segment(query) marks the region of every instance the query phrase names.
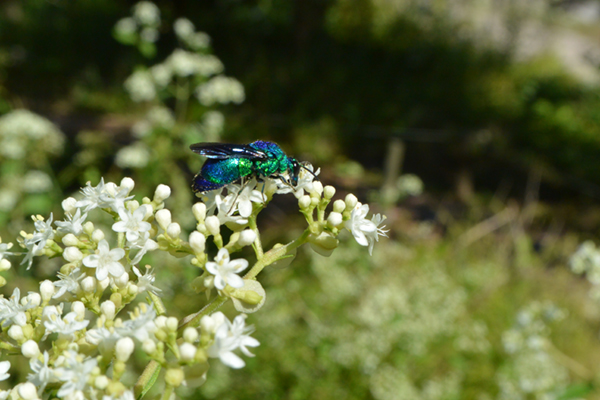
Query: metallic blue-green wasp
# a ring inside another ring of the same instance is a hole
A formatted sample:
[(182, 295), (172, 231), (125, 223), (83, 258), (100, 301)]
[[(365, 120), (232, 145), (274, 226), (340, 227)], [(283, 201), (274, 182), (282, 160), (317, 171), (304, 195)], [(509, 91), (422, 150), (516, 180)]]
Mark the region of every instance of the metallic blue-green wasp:
[(196, 192), (203, 193), (221, 188), (228, 184), (248, 178), (256, 178), (259, 182), (266, 178), (274, 178), (279, 179), (286, 184), (295, 187), (298, 183), (299, 171), (302, 167), (314, 175), (311, 171), (295, 158), (287, 156), (279, 146), (272, 142), (258, 140), (247, 145), (212, 143), (198, 143), (190, 146), (191, 150), (208, 158), (197, 175), (193, 178), (192, 189)]

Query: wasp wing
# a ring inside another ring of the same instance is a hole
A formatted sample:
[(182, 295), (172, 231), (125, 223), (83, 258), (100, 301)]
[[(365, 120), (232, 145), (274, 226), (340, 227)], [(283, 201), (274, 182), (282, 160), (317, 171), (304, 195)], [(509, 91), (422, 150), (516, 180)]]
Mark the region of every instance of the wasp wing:
[(191, 145), (190, 149), (195, 152), (208, 158), (217, 159), (225, 159), (235, 157), (254, 159), (267, 159), (268, 155), (264, 152), (251, 147), (248, 145), (226, 144), (220, 143), (197, 143)]

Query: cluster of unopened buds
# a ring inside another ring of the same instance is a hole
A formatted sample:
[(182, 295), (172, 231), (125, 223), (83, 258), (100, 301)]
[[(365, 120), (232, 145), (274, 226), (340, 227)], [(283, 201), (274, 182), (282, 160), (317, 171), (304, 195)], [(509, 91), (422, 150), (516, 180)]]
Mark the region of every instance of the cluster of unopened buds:
[[(159, 185), (152, 199), (135, 200), (132, 194), (133, 180), (125, 177), (119, 184), (101, 182), (96, 186), (86, 185), (80, 199), (68, 198), (61, 203), (65, 214), (63, 221), (34, 215), (35, 232), (22, 234), (18, 241), (23, 250), (20, 254), (12, 244), (0, 243), (0, 270), (5, 271), (11, 267), (10, 259), (24, 254), (21, 264), (29, 270), (39, 256), (60, 257), (62, 264), (55, 280), (43, 280), (38, 291), (23, 296), (17, 287), (9, 298), (0, 297), (0, 360), (0, 380), (9, 379), (11, 365), (8, 356), (28, 358), (30, 370), (26, 380), (0, 393), (0, 399), (8, 398), (29, 400), (52, 397), (70, 399), (134, 399), (144, 395), (160, 375), (164, 381), (163, 399), (168, 399), (176, 388), (193, 379), (194, 384), (205, 379), (211, 357), (232, 368), (242, 368), (245, 364), (236, 349), (246, 356), (253, 356), (248, 348), (259, 346), (259, 342), (250, 336), (254, 329), (245, 324), (246, 315), (259, 309), (265, 301), (265, 291), (255, 278), (265, 266), (289, 264), (299, 246), (307, 242), (318, 254), (329, 255), (338, 245), (338, 233), (347, 228), (360, 244), (372, 250), (374, 242), (386, 232), (379, 226), (385, 218), (379, 215), (366, 219), (369, 207), (358, 202), (354, 195), (333, 202), (333, 210), (327, 214), (326, 208), (334, 196), (336, 189), (313, 180), (313, 174), (302, 173), (297, 187), (292, 188), (275, 179), (226, 186), (227, 195), (212, 191), (191, 208), (197, 227), (184, 241), (180, 224), (173, 222), (164, 202), (171, 193), (169, 186)], [(198, 304), (205, 304), (198, 312), (181, 319), (168, 315), (161, 299), (161, 289), (150, 266), (139, 266), (145, 254), (162, 251), (178, 256), (191, 255), (189, 265), (198, 271), (190, 289), (206, 293), (206, 299), (199, 295)], [(275, 194), (293, 192), (309, 225), (300, 237), (285, 245), (277, 244), (270, 249), (263, 249), (256, 222), (257, 216)], [(121, 381), (135, 349), (146, 354), (150, 361), (134, 386), (128, 387)], [(229, 299), (240, 314), (231, 320), (216, 310)], [(231, 255), (250, 245), (256, 254), (255, 263)], [(215, 256), (207, 255), (206, 240), (211, 240), (218, 250)], [(107, 213), (114, 220), (104, 226)], [(225, 226), (233, 233), (221, 235)]]

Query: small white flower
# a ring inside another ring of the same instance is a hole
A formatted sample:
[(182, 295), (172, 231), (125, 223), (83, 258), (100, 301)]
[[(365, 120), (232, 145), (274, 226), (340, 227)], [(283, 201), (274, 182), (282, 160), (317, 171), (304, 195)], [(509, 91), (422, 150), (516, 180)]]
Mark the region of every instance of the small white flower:
[(6, 251), (9, 250), (13, 247), (12, 243), (0, 243), (0, 260), (3, 260), (6, 255), (12, 255), (15, 253), (11, 252)]
[(234, 208), (237, 208), (240, 216), (247, 219), (252, 213), (253, 208), (252, 203), (264, 203), (266, 200), (266, 196), (258, 190), (255, 190), (256, 184), (255, 180), (243, 185), (237, 185), (233, 184), (228, 186), (229, 195), (233, 195), (235, 200)]
[(16, 324), (22, 326), (27, 322), (26, 316), (24, 311), (28, 308), (20, 303), (20, 292), (19, 288), (15, 288), (10, 298), (6, 299), (2, 296), (0, 299), (0, 321), (3, 328), (13, 324)]
[(131, 243), (131, 249), (139, 249), (135, 256), (131, 261), (131, 266), (139, 263), (144, 255), (149, 251), (154, 251), (158, 249), (158, 243), (153, 240), (149, 238), (149, 232), (145, 232), (136, 242)]
[(146, 145), (142, 142), (138, 141), (128, 146), (123, 147), (117, 151), (115, 158), (115, 164), (121, 168), (143, 168), (147, 166), (151, 157), (150, 151)]
[(95, 208), (100, 207), (103, 205), (101, 198), (102, 193), (104, 192), (104, 187), (105, 185), (103, 177), (100, 181), (96, 187), (91, 186), (91, 182), (88, 181), (86, 186), (80, 190), (84, 197), (82, 200), (76, 202), (76, 207), (81, 208), (85, 208), (85, 213)]
[(253, 332), (253, 327), (245, 327), (245, 321), (246, 315), (242, 314), (237, 316), (234, 320), (233, 325), (226, 317), (222, 324), (216, 328), (213, 345), (208, 349), (208, 356), (214, 358), (218, 358), (227, 366), (238, 369), (244, 367), (245, 363), (240, 357), (232, 352), (239, 347), (246, 356), (253, 356), (246, 347), (255, 347), (259, 345), (258, 341), (248, 335)]
[(120, 277), (125, 271), (123, 265), (119, 262), (125, 255), (124, 249), (120, 248), (110, 249), (107, 241), (104, 239), (98, 243), (97, 254), (93, 254), (86, 257), (82, 261), (85, 266), (89, 268), (96, 268), (96, 278), (101, 281), (107, 278), (109, 274), (116, 278)]
[(11, 365), (9, 361), (1, 361), (0, 364), (0, 381), (3, 381), (9, 378), (10, 374), (8, 372), (10, 368)]
[(145, 273), (142, 275), (139, 270), (139, 269), (134, 266), (132, 266), (133, 271), (138, 278), (137, 285), (140, 293), (146, 291), (156, 294), (160, 293), (161, 289), (158, 288), (153, 285), (155, 278), (154, 274), (152, 273), (150, 269), (146, 269)]
[(76, 236), (79, 236), (83, 231), (83, 225), (85, 222), (87, 217), (87, 213), (82, 214), (80, 209), (78, 208), (73, 216), (68, 213), (66, 214), (67, 220), (63, 221), (56, 221), (55, 223), (58, 227), (57, 231), (61, 232), (66, 234), (71, 233)]
[(30, 366), (32, 373), (28, 374), (27, 380), (35, 385), (38, 389), (38, 395), (42, 393), (47, 384), (54, 383), (58, 381), (55, 374), (53, 369), (49, 367), (49, 355), (47, 351), (44, 351), (43, 356), (43, 362), (36, 358), (30, 360)]
[(151, 224), (145, 221), (144, 220), (146, 213), (146, 206), (144, 204), (132, 212), (126, 209), (120, 209), (118, 213), (121, 220), (113, 224), (112, 229), (116, 232), (125, 233), (127, 241), (131, 242), (135, 242), (145, 233), (151, 229)]
[(40, 217), (34, 221), (34, 225), (36, 230), (30, 238), (24, 238), (23, 243), (27, 250), (27, 254), (20, 265), (27, 264), (27, 270), (31, 267), (34, 256), (38, 256), (42, 254), (48, 240), (54, 239), (54, 232), (51, 226), (53, 218), (53, 214), (51, 213), (49, 218), (45, 221)]
[[(225, 197), (224, 199), (217, 195), (215, 199), (218, 212), (217, 216), (219, 221), (219, 225), (223, 225), (229, 222), (234, 223), (240, 225), (245, 225), (248, 223), (248, 219), (240, 215), (233, 215), (238, 211), (236, 202), (235, 195), (231, 194)], [(207, 217), (207, 221), (208, 219), (211, 217)]]
[(55, 370), (56, 376), (65, 383), (61, 386), (56, 395), (60, 398), (68, 398), (68, 396), (74, 396), (72, 398), (85, 398), (82, 392), (88, 387), (88, 382), (92, 372), (97, 365), (97, 361), (95, 358), (85, 359), (79, 354), (73, 350), (68, 350), (64, 360), (63, 366)]
[(52, 333), (58, 333), (65, 337), (71, 337), (77, 332), (87, 327), (90, 321), (86, 320), (82, 321), (76, 321), (77, 316), (77, 312), (68, 312), (62, 319), (59, 315), (54, 314), (50, 316), (49, 320), (44, 322), (44, 326), (46, 329), (45, 337)]
[(369, 211), (369, 205), (357, 202), (351, 213), (350, 219), (345, 222), (345, 226), (354, 236), (358, 244), (369, 247), (369, 254), (372, 254), (373, 245), (375, 241), (378, 241), (378, 235), (385, 236), (387, 231), (383, 230), (383, 227), (379, 228), (379, 225), (385, 220), (385, 216), (378, 214), (371, 219), (373, 220), (367, 220), (366, 217)]
[(194, 34), (195, 30), (193, 23), (189, 20), (185, 18), (178, 18), (175, 22), (173, 26), (175, 32), (178, 37), (183, 40), (187, 39), (190, 36)]
[(75, 294), (79, 287), (78, 281), (83, 280), (84, 276), (79, 268), (75, 268), (67, 275), (63, 274), (59, 272), (57, 276), (61, 279), (54, 282), (54, 286), (58, 289), (53, 296), (53, 298), (59, 298), (68, 292), (68, 293)]
[(31, 193), (41, 193), (48, 192), (52, 188), (53, 184), (52, 180), (48, 174), (42, 171), (36, 170), (28, 171), (22, 179), (22, 186), (26, 192)]
[(146, 306), (145, 304), (141, 304), (136, 310), (137, 314), (133, 314), (132, 319), (124, 321), (122, 326), (115, 329), (115, 332), (122, 337), (127, 336), (134, 338), (141, 342), (143, 342), (151, 337), (156, 330), (156, 326), (154, 322), (156, 315), (154, 308)]
[(244, 286), (243, 279), (236, 274), (244, 270), (248, 267), (248, 260), (242, 259), (230, 260), (228, 249), (222, 248), (215, 258), (215, 262), (206, 262), (206, 270), (210, 273), (215, 276), (214, 284), (217, 289), (221, 290), (225, 288), (225, 285), (229, 285), (234, 288), (240, 288)]

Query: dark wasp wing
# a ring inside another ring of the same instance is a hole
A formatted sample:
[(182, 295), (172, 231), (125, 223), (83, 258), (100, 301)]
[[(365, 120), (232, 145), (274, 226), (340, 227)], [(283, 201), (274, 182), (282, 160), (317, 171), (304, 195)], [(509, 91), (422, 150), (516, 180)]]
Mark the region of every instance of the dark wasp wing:
[(268, 155), (264, 152), (256, 149), (247, 145), (216, 143), (212, 143), (198, 143), (190, 145), (190, 149), (195, 152), (208, 158), (217, 159), (225, 159), (233, 157), (236, 157), (252, 159), (267, 159)]

